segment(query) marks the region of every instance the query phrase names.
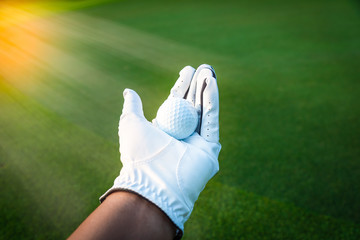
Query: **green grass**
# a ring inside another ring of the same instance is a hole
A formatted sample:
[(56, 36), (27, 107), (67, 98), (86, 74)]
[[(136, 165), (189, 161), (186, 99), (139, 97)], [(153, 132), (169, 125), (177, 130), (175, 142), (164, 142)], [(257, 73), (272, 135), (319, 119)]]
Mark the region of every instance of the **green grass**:
[(59, 2), (53, 7), (61, 10), (37, 19), (24, 43), (15, 47), (24, 58), (10, 57), (0, 50), (0, 56), (14, 60), (25, 59), (29, 66), (15, 72), (6, 66), (0, 66), (0, 239), (65, 239), (98, 204), (98, 197), (110, 187), (121, 166), (118, 151), (117, 126), (122, 106), (122, 90), (127, 87), (136, 90), (142, 98), (146, 117), (151, 120), (175, 81), (179, 70), (186, 65), (212, 64), (217, 72), (220, 91), (220, 141), (223, 147), (219, 158), (221, 171), (209, 183), (197, 202), (193, 213), (186, 225), (184, 239), (360, 239), (360, 233), (360, 147), (360, 69), (360, 24), (359, 5), (353, 1), (289, 1), (179, 1), (122, 1), (88, 6), (81, 1), (74, 5)]

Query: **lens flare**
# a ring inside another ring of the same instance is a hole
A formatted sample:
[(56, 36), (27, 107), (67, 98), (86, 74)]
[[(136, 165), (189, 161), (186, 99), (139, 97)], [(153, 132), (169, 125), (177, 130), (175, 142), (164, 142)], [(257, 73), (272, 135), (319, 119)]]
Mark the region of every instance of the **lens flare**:
[(39, 23), (40, 16), (44, 13), (38, 8), (33, 7), (29, 10), (25, 4), (4, 2), (0, 4), (0, 75), (2, 79), (13, 84), (22, 84), (26, 83), (26, 76), (33, 74), (36, 69), (35, 66), (37, 57), (43, 53), (41, 47), (34, 37), (35, 36), (41, 36), (42, 27)]

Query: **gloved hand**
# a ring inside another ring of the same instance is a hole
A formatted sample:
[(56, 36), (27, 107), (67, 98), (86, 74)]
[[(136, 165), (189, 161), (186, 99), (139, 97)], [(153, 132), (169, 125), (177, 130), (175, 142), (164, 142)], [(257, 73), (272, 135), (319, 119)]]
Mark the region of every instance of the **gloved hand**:
[(115, 179), (114, 184), (99, 200), (103, 201), (111, 192), (122, 190), (134, 192), (149, 200), (165, 212), (178, 228), (183, 231), (185, 222), (189, 218), (195, 202), (207, 183), (219, 170), (218, 156), (221, 148), (219, 141), (219, 98), (215, 72), (211, 66), (203, 64), (196, 70), (189, 66), (182, 69), (176, 82), (170, 93), (170, 97), (182, 97), (193, 103), (199, 113), (199, 122), (197, 130), (189, 137), (180, 141), (168, 135), (162, 131), (153, 124), (145, 119), (143, 112), (141, 99), (135, 91), (128, 89), (124, 90), (124, 103), (119, 125), (120, 152), (123, 166), (119, 176)]

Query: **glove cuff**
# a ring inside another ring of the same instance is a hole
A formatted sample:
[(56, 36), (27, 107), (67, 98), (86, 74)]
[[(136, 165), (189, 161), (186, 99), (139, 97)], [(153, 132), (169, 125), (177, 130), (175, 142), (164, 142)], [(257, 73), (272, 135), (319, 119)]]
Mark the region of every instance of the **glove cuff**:
[[(122, 190), (135, 192), (136, 193), (158, 206), (172, 221), (182, 232), (184, 229), (184, 224), (189, 217), (192, 211), (194, 203), (190, 203), (183, 194), (183, 193), (179, 187), (177, 176), (176, 177), (177, 160), (171, 158), (166, 152), (171, 152), (178, 151), (178, 156), (182, 156), (183, 152), (179, 149), (175, 150), (176, 146), (168, 146), (170, 147), (160, 154), (167, 159), (167, 169), (170, 171), (163, 171), (163, 162), (152, 159), (148, 159), (145, 163), (139, 164), (125, 164), (121, 170), (120, 175), (115, 179), (114, 184), (107, 192), (100, 197), (101, 203), (111, 192)], [(155, 159), (160, 158), (158, 154)]]

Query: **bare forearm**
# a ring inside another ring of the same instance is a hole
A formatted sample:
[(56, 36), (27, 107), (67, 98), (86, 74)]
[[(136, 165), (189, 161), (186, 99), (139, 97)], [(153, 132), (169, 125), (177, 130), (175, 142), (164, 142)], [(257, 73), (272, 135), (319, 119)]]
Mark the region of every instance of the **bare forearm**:
[(110, 194), (100, 206), (87, 218), (69, 238), (70, 240), (77, 239), (153, 239), (173, 239), (175, 235), (176, 229), (175, 225), (170, 220), (160, 209), (153, 204), (139, 196), (133, 193), (121, 191)]

